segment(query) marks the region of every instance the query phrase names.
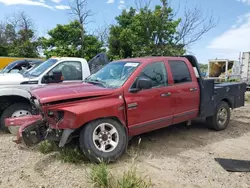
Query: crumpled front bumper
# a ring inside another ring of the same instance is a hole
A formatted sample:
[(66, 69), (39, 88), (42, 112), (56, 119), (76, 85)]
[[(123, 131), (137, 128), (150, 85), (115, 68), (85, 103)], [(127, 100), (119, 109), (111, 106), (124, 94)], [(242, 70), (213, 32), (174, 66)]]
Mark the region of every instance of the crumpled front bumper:
[(17, 118), (9, 118), (5, 119), (5, 122), (6, 126), (11, 127), (15, 127), (20, 126), (17, 132), (16, 136), (16, 140), (13, 141), (18, 144), (19, 144), (23, 142), (26, 146), (30, 147), (36, 145), (44, 140), (59, 141), (59, 147), (62, 147), (71, 140), (70, 139), (71, 134), (76, 130), (72, 129), (56, 130), (49, 127), (46, 120), (43, 116), (39, 115), (31, 115), (29, 116), (25, 116)]
[(36, 145), (37, 144), (44, 140), (46, 135), (46, 122), (44, 118), (40, 115), (32, 115), (28, 116), (25, 116), (17, 118), (7, 118), (5, 119), (5, 123), (7, 127), (19, 127), (17, 134), (17, 139), (13, 141), (20, 144), (22, 141), (28, 146)]

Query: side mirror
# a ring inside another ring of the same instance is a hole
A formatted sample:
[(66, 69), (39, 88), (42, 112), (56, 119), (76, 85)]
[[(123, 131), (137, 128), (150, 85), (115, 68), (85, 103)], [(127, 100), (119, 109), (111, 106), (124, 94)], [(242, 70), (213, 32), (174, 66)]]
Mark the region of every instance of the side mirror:
[(136, 82), (136, 87), (131, 89), (130, 88), (130, 92), (138, 92), (138, 91), (152, 88), (152, 82), (149, 78), (143, 77), (139, 77)]
[(51, 73), (53, 74), (52, 75), (48, 74), (46, 74), (43, 78), (43, 83), (48, 83), (46, 84), (51, 83), (59, 83), (63, 81), (63, 79), (62, 72), (60, 71), (55, 71)]

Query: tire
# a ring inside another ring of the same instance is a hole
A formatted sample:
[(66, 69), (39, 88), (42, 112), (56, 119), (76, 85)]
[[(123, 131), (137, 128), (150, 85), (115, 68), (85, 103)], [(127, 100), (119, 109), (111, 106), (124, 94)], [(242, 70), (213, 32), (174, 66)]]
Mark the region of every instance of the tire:
[[(214, 130), (219, 131), (225, 130), (228, 126), (230, 119), (231, 114), (229, 105), (228, 104), (228, 103), (227, 103), (223, 101), (219, 102), (216, 108), (216, 111), (214, 115), (210, 117), (207, 118), (207, 123), (208, 127)], [(219, 113), (222, 112), (220, 113), (225, 114), (225, 117), (223, 118), (222, 119), (223, 115), (220, 119)], [(223, 109), (223, 113), (222, 111)]]
[[(99, 119), (101, 120), (96, 120), (89, 123), (84, 126), (80, 133), (80, 139), (79, 137), (80, 147), (86, 157), (91, 161), (97, 163), (103, 162), (108, 163), (115, 161), (118, 158), (123, 154), (127, 147), (128, 139), (125, 128), (119, 123), (116, 121), (112, 119)], [(111, 144), (110, 137), (113, 142), (117, 144), (115, 147), (111, 147), (108, 142), (110, 142)], [(108, 133), (112, 132), (106, 129), (108, 128), (109, 130), (112, 126), (114, 128), (110, 129), (117, 132), (113, 133), (111, 137)], [(107, 130), (105, 135), (104, 131), (102, 136), (101, 131), (100, 132), (102, 126), (106, 127), (101, 130)], [(101, 150), (100, 144), (101, 142), (107, 144), (105, 148), (103, 146)], [(94, 133), (98, 133), (96, 137), (95, 136), (96, 140), (94, 142)], [(100, 143), (100, 139), (102, 139), (102, 140)], [(102, 150), (103, 148), (105, 151)]]
[[(32, 109), (30, 104), (26, 103), (16, 103), (14, 104), (13, 104), (4, 110), (4, 111), (1, 116), (1, 129), (5, 132), (6, 132), (10, 133), (9, 129), (5, 125), (4, 119), (5, 120), (7, 118), (12, 117), (13, 114), (18, 111), (22, 111), (21, 110), (30, 112), (31, 115), (32, 113)], [(19, 117), (21, 117), (20, 115)]]

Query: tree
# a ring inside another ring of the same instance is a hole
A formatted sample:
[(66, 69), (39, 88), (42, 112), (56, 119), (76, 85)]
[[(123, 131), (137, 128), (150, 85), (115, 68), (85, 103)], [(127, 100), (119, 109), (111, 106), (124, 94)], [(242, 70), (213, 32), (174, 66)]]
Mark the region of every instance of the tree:
[(203, 72), (207, 72), (208, 70), (208, 64), (203, 64), (199, 63), (199, 67), (202, 73)]
[(20, 12), (16, 14), (14, 14), (7, 19), (6, 23), (1, 23), (0, 26), (0, 45), (1, 51), (0, 55), (19, 57), (38, 57), (37, 44), (35, 40), (35, 31), (34, 29), (32, 20), (27, 16), (25, 12)]
[(130, 57), (140, 56), (155, 55), (170, 55), (183, 54), (185, 51), (182, 44), (175, 44), (175, 35), (177, 31), (177, 27), (180, 22), (180, 19), (174, 20), (171, 18), (172, 14), (172, 9), (166, 7), (156, 6), (153, 11), (147, 8), (141, 8), (137, 14), (136, 9), (132, 8), (128, 11), (124, 10), (120, 16), (116, 17), (118, 24), (111, 26), (109, 42), (109, 47), (111, 56), (118, 56), (123, 58)]
[(207, 32), (215, 26), (215, 24), (212, 16), (203, 18), (201, 12), (196, 8), (191, 11), (186, 9), (186, 12), (184, 18), (176, 18), (176, 14), (169, 4), (167, 0), (161, 0), (161, 5), (154, 6), (154, 9), (149, 9), (151, 0), (136, 0), (137, 9), (131, 7), (129, 10), (124, 10), (117, 18), (116, 16), (117, 25), (112, 25), (110, 29), (110, 34), (108, 42), (110, 51), (109, 52), (111, 58), (122, 58), (140, 56), (149, 56), (153, 55), (156, 56), (181, 55), (185, 53), (187, 46), (197, 41)]
[[(39, 39), (39, 43), (40, 43), (42, 49), (44, 49), (44, 53), (46, 56), (48, 58), (52, 56), (58, 56), (79, 57), (83, 57), (87, 59), (88, 60), (94, 56), (98, 53), (102, 51), (101, 46), (102, 48), (102, 44), (97, 38), (97, 37), (84, 33), (84, 37), (85, 39), (83, 44), (82, 45), (81, 36), (81, 26), (79, 22), (77, 21), (73, 21), (68, 24), (64, 25), (59, 24), (53, 29), (48, 32), (49, 37), (48, 39), (43, 37)], [(81, 50), (81, 45), (85, 46), (84, 47), (84, 51)]]
[(87, 22), (88, 18), (93, 15), (91, 12), (91, 10), (87, 9), (87, 0), (76, 0), (71, 3), (70, 6), (70, 12), (73, 17), (79, 22), (81, 31), (81, 39), (80, 37), (81, 44), (80, 48), (81, 48), (82, 54), (83, 56), (85, 49), (84, 43), (85, 35), (85, 24), (89, 23)]

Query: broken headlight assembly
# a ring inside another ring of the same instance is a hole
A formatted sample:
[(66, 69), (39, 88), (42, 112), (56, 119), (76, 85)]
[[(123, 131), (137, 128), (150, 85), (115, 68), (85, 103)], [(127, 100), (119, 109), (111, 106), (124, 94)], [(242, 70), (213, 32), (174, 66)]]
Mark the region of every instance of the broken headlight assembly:
[(61, 122), (59, 121), (62, 121), (64, 117), (64, 111), (53, 111), (49, 110), (47, 114), (47, 116), (55, 121), (56, 124), (57, 122), (57, 124)]

